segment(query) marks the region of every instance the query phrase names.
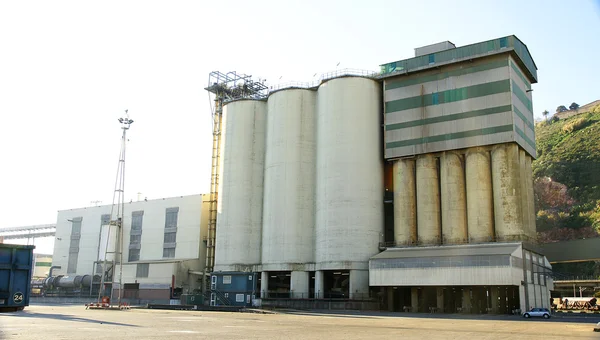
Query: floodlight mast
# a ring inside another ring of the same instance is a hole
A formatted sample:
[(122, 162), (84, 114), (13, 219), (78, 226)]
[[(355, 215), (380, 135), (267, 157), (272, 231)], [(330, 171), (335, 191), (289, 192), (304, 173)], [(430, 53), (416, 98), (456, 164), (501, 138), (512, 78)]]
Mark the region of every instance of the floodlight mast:
[[(104, 288), (105, 280), (110, 279), (111, 283), (110, 300), (112, 302), (115, 280), (115, 267), (117, 260), (119, 265), (119, 286), (118, 305), (121, 306), (123, 283), (122, 277), (123, 261), (123, 237), (124, 207), (125, 199), (124, 195), (125, 181), (125, 162), (127, 138), (126, 137), (127, 132), (134, 121), (128, 117), (128, 110), (125, 110), (125, 116), (118, 119), (122, 130), (121, 146), (118, 166), (111, 210), (111, 215), (106, 238), (106, 246), (104, 256), (104, 263), (102, 268), (103, 274), (101, 278), (101, 283), (98, 295), (98, 302), (100, 303)], [(111, 226), (117, 226), (118, 236), (115, 240), (114, 251), (109, 251)], [(108, 254), (113, 253), (111, 267), (108, 269)]]

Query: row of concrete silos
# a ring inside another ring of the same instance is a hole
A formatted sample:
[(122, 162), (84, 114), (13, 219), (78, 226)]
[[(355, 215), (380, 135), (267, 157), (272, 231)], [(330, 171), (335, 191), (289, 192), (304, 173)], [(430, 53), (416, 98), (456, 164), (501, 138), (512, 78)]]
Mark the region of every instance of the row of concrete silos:
[(288, 89), (272, 93), (267, 101), (243, 100), (229, 103), (224, 106), (215, 266), (215, 271), (296, 271), (348, 269), (364, 271), (365, 279), (369, 257), (377, 253), (383, 226), (383, 176), (381, 154), (381, 90), (379, 82), (361, 77), (342, 77), (323, 82), (317, 89)]
[(533, 204), (533, 188), (531, 166), (532, 158), (515, 143), (509, 143), (486, 147), (478, 147), (435, 154), (426, 154), (397, 160), (394, 164), (394, 237), (397, 246), (453, 244), (531, 240), (535, 235), (535, 216)]

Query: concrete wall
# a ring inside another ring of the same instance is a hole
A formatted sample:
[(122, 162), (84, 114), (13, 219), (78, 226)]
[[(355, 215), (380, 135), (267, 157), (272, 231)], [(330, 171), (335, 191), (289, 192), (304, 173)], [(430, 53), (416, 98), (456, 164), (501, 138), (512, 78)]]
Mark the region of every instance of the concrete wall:
[(535, 142), (531, 96), (531, 84), (511, 55), (506, 53), (466, 62), (453, 63), (436, 68), (385, 79), (384, 83), (385, 123), (385, 158), (393, 158), (502, 143), (516, 142), (532, 156), (535, 157)]
[[(140, 262), (163, 260), (163, 251), (165, 220), (165, 212), (167, 208), (179, 207), (177, 229), (175, 257), (166, 261), (177, 261), (187, 259), (197, 259), (199, 263), (195, 266), (195, 270), (201, 270), (204, 264), (205, 248), (201, 238), (206, 229), (206, 224), (201, 225), (201, 209), (204, 195), (185, 196), (127, 203), (125, 205), (123, 255), (126, 264), (128, 261), (132, 211), (144, 211), (140, 251)], [(102, 214), (111, 214), (111, 205), (100, 206), (66, 210), (62, 210), (58, 212), (55, 244), (52, 263), (63, 268), (54, 271), (54, 275), (66, 275), (67, 271), (71, 236), (71, 220), (78, 217), (82, 218), (81, 234), (76, 272), (68, 274), (84, 275), (92, 273), (94, 261), (98, 260), (101, 220)], [(128, 272), (134, 265), (123, 267), (125, 277), (132, 277)], [(169, 282), (172, 270), (168, 270)]]

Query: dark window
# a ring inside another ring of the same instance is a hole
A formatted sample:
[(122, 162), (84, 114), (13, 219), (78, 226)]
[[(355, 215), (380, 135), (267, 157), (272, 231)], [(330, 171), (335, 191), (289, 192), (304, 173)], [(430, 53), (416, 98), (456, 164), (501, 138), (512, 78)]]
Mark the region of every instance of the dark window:
[(140, 257), (140, 249), (129, 249), (129, 256), (128, 261), (131, 262), (135, 261), (139, 261)]
[(163, 248), (163, 258), (174, 258), (175, 256), (175, 248)]
[(71, 232), (69, 249), (69, 253), (67, 269), (67, 273), (76, 273), (78, 260), (79, 246), (81, 235), (82, 217), (77, 217), (68, 221), (71, 223)]
[(175, 243), (176, 241), (176, 232), (166, 232), (164, 235), (164, 243)]
[(149, 274), (149, 265), (148, 263), (145, 263), (141, 264), (137, 264), (136, 275), (137, 278), (147, 278)]

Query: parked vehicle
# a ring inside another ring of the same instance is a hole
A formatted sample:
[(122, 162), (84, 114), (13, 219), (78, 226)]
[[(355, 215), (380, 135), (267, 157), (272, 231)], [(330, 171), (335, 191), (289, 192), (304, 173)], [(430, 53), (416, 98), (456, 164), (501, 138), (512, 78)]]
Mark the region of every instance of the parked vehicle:
[(523, 317), (525, 318), (538, 317), (542, 317), (546, 319), (548, 319), (551, 317), (551, 313), (549, 309), (545, 308), (532, 308), (532, 309), (523, 313)]

